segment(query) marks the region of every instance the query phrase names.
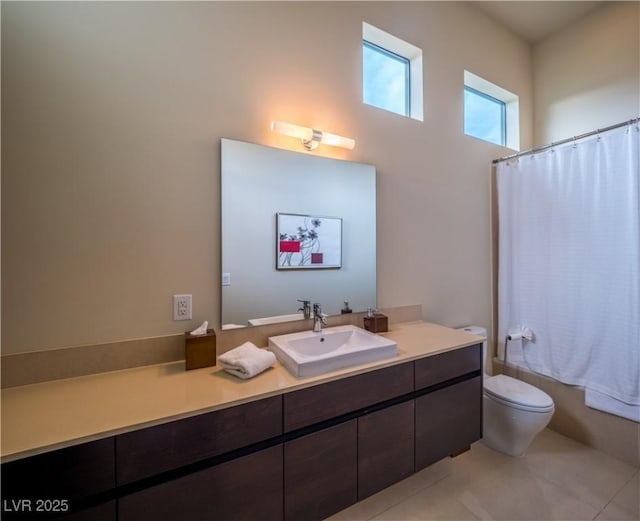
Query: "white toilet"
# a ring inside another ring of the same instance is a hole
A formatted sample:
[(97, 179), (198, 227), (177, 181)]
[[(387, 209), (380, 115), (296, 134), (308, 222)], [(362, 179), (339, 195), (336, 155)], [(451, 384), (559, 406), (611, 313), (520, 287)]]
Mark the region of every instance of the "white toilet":
[(486, 362), (487, 352), (486, 329), (474, 326), (461, 328), (473, 334), (484, 337), (483, 352), (483, 440), (486, 445), (498, 451), (511, 456), (520, 456), (525, 452), (537, 434), (547, 426), (554, 412), (554, 404), (552, 398), (547, 394), (534, 386), (520, 380), (501, 374), (494, 376), (486, 375)]

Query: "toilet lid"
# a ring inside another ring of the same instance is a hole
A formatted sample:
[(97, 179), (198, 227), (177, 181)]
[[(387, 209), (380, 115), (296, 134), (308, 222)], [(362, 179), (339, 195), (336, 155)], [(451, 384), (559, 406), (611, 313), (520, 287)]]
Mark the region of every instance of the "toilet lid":
[(505, 375), (502, 374), (484, 379), (484, 389), (486, 393), (499, 399), (518, 405), (536, 408), (543, 408), (547, 409), (553, 406), (553, 401), (550, 396), (541, 390), (527, 383)]

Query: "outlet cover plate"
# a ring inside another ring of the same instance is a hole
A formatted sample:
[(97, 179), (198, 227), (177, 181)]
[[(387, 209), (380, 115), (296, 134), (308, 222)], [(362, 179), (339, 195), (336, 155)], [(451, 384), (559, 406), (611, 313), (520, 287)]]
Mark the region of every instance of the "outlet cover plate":
[(192, 295), (188, 294), (183, 294), (179, 295), (173, 295), (173, 321), (186, 320), (192, 320)]

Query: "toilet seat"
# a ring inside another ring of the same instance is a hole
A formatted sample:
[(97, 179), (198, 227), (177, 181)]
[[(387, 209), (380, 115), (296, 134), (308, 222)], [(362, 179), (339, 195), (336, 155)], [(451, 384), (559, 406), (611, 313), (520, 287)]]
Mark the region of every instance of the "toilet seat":
[(554, 410), (554, 404), (552, 399), (549, 395), (537, 388), (527, 383), (505, 375), (500, 374), (492, 377), (485, 378), (484, 383), (484, 391), (488, 397), (496, 400), (510, 407), (527, 411), (543, 413), (549, 412)]

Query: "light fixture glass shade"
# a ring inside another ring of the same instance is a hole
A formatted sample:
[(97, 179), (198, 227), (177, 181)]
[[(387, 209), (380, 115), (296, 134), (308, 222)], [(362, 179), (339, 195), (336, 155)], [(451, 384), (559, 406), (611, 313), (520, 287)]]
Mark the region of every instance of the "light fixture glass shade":
[(313, 131), (312, 129), (284, 122), (278, 121), (271, 121), (271, 130), (278, 133), (288, 136), (304, 140), (312, 140), (313, 136)]
[(330, 133), (293, 124), (279, 121), (271, 121), (271, 130), (278, 133), (291, 137), (298, 138), (302, 140), (304, 146), (309, 150), (315, 149), (319, 143), (350, 149), (355, 148), (355, 140)]
[(329, 145), (334, 146), (345, 148), (351, 150), (355, 147), (355, 140), (345, 137), (333, 134), (327, 132), (323, 132), (322, 135), (321, 143)]

